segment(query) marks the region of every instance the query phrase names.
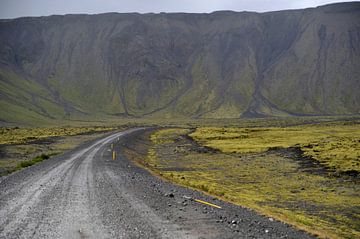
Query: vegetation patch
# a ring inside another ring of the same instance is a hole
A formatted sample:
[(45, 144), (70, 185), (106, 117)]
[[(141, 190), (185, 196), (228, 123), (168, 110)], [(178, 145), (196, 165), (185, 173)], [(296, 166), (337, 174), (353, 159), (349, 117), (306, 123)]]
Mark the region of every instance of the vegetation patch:
[[(195, 130), (183, 129), (164, 129), (154, 132), (151, 136), (152, 144), (143, 163), (153, 171), (174, 182), (203, 191), (240, 205), (252, 208), (260, 212), (290, 223), (324, 238), (353, 238), (360, 237), (360, 207), (360, 192), (359, 179), (355, 177), (344, 177), (335, 173), (325, 174), (317, 174), (303, 168), (298, 159), (294, 159), (292, 154), (283, 155), (278, 149), (299, 148), (304, 157), (312, 157), (325, 167), (331, 167), (337, 172), (358, 171), (359, 149), (359, 124), (347, 122), (285, 127), (256, 127), (248, 128), (200, 127)], [(199, 145), (214, 148), (220, 151), (209, 151), (195, 150)], [(196, 142), (192, 141), (188, 136), (189, 134)], [(340, 147), (344, 147), (350, 150), (344, 150)]]
[(23, 128), (15, 127), (11, 128), (7, 127), (0, 128), (0, 177), (42, 161), (49, 156), (62, 153), (75, 147), (85, 142), (102, 136), (110, 130), (121, 129), (117, 127), (102, 127), (97, 126), (93, 127), (65, 127), (43, 128)]
[(82, 134), (88, 134), (92, 133), (108, 131), (117, 129), (114, 127), (104, 127), (101, 126), (97, 127), (68, 127), (36, 128), (26, 128), (12, 127), (14, 128), (6, 127), (0, 127), (0, 145), (5, 144), (20, 144), (27, 143), (33, 141), (47, 138), (51, 137), (68, 136), (72, 136)]
[(238, 153), (242, 154), (267, 152), (270, 149), (298, 147), (302, 150), (303, 154), (317, 160), (326, 167), (333, 169), (339, 172), (355, 171), (360, 172), (360, 123), (347, 122), (345, 123), (335, 123), (320, 125), (303, 125), (292, 127), (245, 128), (237, 128), (207, 127), (199, 128), (193, 133), (189, 135), (201, 144), (210, 147), (215, 148), (225, 153)]
[(49, 159), (50, 156), (46, 154), (42, 154), (30, 160), (26, 160), (21, 162), (16, 166), (16, 170), (17, 170), (34, 165), (35, 164), (43, 161), (44, 160)]

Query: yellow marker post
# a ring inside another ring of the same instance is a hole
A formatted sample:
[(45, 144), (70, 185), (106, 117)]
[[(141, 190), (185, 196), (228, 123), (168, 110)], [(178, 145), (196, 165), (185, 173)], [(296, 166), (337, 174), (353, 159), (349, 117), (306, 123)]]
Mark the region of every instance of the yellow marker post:
[(116, 158), (116, 152), (114, 150), (112, 153), (112, 159), (115, 160)]
[(113, 143), (112, 145), (111, 143), (111, 149), (115, 148), (114, 147)]
[(196, 200), (196, 202), (211, 206), (216, 208), (221, 209), (221, 207), (217, 205), (204, 201), (198, 199), (194, 199), (195, 202)]

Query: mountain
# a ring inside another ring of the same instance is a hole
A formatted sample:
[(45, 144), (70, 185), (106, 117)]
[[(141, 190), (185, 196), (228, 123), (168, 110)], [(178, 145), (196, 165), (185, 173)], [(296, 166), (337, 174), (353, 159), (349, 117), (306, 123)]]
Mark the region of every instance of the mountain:
[(127, 117), (163, 117), (228, 118), (297, 115), (332, 115), (360, 113), (360, 1), (327, 5), (308, 9), (262, 13), (221, 11), (207, 14), (167, 13), (153, 14), (121, 13), (110, 13), (94, 15), (72, 15), (41, 17), (29, 17), (0, 21), (0, 120), (6, 122), (23, 122), (37, 120), (108, 116)]

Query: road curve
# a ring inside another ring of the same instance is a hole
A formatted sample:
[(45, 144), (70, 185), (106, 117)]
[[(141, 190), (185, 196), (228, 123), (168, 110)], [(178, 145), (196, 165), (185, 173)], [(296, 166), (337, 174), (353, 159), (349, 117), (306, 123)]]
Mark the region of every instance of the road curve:
[[(3, 179), (0, 183), (0, 238), (282, 238), (311, 238), (311, 236), (290, 226), (259, 215), (252, 211), (220, 201), (195, 191), (177, 186), (157, 178), (118, 154), (115, 160), (112, 159), (112, 147), (119, 152), (122, 146), (129, 140), (133, 140), (137, 134), (141, 134), (144, 129), (132, 129), (122, 132), (118, 132), (79, 147), (74, 150), (13, 174)], [(185, 199), (184, 195), (219, 204), (223, 209), (218, 209)]]

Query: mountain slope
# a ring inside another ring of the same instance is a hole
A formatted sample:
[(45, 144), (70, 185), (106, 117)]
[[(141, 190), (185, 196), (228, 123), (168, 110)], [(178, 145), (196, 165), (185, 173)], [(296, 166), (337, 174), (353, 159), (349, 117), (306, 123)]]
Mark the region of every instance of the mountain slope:
[(124, 117), (198, 117), (218, 118), (225, 117), (245, 117), (283, 115), (324, 115), (360, 113), (360, 7), (360, 3), (341, 3), (310, 9), (264, 13), (222, 11), (209, 14), (125, 14), (111, 13), (95, 15), (72, 15), (0, 20), (0, 105), (2, 113), (0, 120), (14, 122), (33, 120), (68, 119), (98, 115), (114, 115)]

